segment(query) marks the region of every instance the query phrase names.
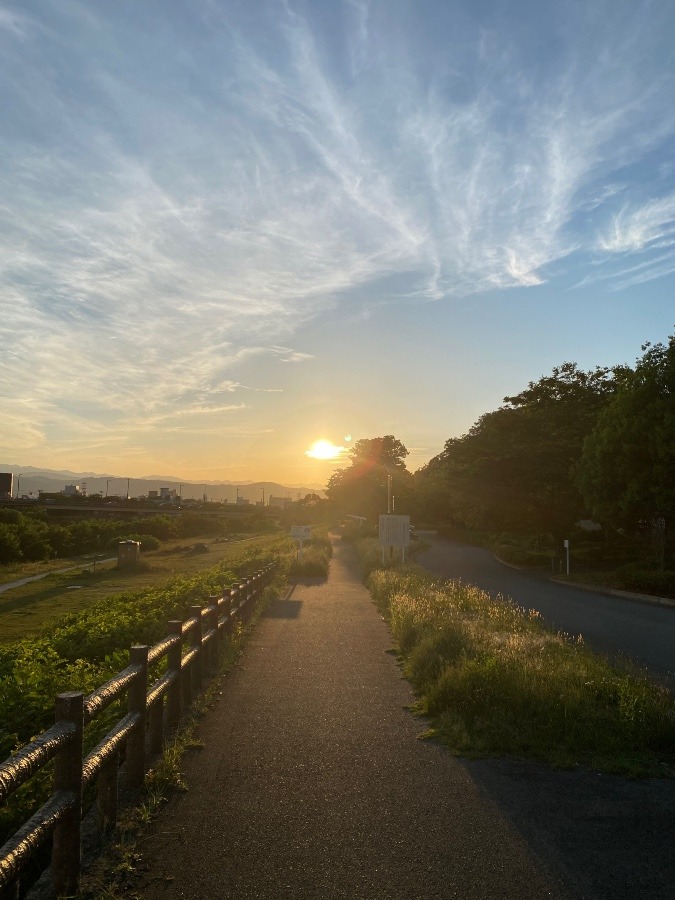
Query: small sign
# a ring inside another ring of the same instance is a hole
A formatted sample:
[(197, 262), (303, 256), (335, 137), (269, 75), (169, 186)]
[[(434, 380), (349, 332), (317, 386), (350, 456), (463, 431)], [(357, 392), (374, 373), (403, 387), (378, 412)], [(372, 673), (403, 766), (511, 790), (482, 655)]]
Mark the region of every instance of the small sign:
[(311, 526), (307, 525), (293, 525), (291, 528), (291, 538), (295, 540), (304, 541), (311, 539)]
[(400, 547), (404, 548), (408, 546), (410, 542), (410, 517), (407, 515), (391, 515), (380, 515), (379, 520), (379, 542), (382, 547)]

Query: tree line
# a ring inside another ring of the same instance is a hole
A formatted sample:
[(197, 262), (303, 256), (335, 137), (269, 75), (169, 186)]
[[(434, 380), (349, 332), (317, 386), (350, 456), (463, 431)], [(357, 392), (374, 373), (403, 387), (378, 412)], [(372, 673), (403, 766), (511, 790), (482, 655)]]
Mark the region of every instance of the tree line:
[(234, 526), (237, 531), (264, 530), (269, 526), (260, 515), (240, 516), (231, 527), (224, 519), (187, 512), (173, 518), (162, 514), (145, 517), (136, 517), (125, 521), (90, 518), (66, 524), (57, 524), (48, 520), (44, 512), (38, 510), (25, 513), (9, 508), (0, 508), (0, 564), (37, 560), (114, 550), (119, 541), (130, 539), (141, 541), (141, 550), (155, 550), (164, 540), (207, 535), (225, 535)]
[(624, 555), (639, 553), (643, 565), (663, 569), (673, 565), (673, 523), (675, 519), (675, 335), (665, 343), (645, 344), (634, 366), (619, 365), (584, 371), (573, 362), (565, 362), (515, 396), (506, 396), (500, 408), (482, 415), (465, 436), (447, 439), (443, 450), (413, 475), (405, 468), (406, 447), (392, 435), (356, 442), (350, 454), (350, 466), (333, 473), (325, 491), (336, 515), (353, 514), (376, 520), (376, 514), (387, 511), (388, 493), (395, 495), (395, 511), (432, 523), (445, 522), (494, 536), (505, 533), (532, 540), (541, 552), (556, 552), (585, 520), (592, 520), (605, 547), (621, 547)]

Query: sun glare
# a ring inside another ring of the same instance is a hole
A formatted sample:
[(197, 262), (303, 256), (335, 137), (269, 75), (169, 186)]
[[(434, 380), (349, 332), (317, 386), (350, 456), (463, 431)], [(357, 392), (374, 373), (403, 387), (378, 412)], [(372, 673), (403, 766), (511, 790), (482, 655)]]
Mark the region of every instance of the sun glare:
[(341, 446), (338, 446), (327, 440), (322, 439), (314, 442), (310, 448), (305, 452), (308, 457), (320, 460), (330, 460), (338, 458), (345, 448)]

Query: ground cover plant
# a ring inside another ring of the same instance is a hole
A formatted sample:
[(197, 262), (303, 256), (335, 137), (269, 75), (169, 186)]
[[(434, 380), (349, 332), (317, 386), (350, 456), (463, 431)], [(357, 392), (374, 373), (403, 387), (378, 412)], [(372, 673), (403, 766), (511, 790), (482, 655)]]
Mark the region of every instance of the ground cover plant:
[[(168, 619), (186, 619), (191, 605), (204, 603), (209, 596), (220, 592), (273, 560), (277, 560), (276, 588), (285, 582), (290, 562), (290, 543), (287, 538), (277, 538), (245, 548), (236, 556), (196, 573), (174, 577), (141, 591), (130, 591), (109, 595), (83, 610), (63, 617), (38, 634), (0, 646), (0, 705), (3, 715), (0, 731), (0, 760), (52, 724), (55, 695), (68, 690), (91, 692), (127, 665), (129, 647), (134, 643), (154, 643), (166, 635)], [(44, 798), (48, 792), (50, 774), (46, 767), (0, 809), (0, 845)], [(108, 722), (118, 718), (118, 711), (111, 708), (109, 715), (98, 718), (87, 734), (87, 745), (92, 747), (108, 728)]]
[(241, 555), (245, 546), (276, 546), (280, 535), (262, 535), (246, 538), (244, 542), (198, 535), (208, 548), (207, 553), (196, 553), (193, 537), (189, 541), (175, 539), (164, 542), (160, 549), (142, 555), (140, 564), (132, 568), (117, 568), (116, 556), (109, 562), (88, 558), (59, 562), (65, 569), (58, 573), (42, 567), (26, 572), (18, 571), (7, 580), (48, 572), (46, 578), (0, 593), (0, 644), (14, 641), (35, 633), (59, 619), (65, 614), (76, 613), (98, 602), (109, 595), (130, 591), (134, 592), (157, 586), (177, 576), (190, 576), (202, 572), (206, 566), (212, 566)]
[(419, 711), (431, 717), (434, 732), (456, 755), (510, 755), (533, 758), (561, 766), (581, 765), (625, 775), (675, 776), (675, 704), (669, 692), (629, 665), (612, 664), (594, 653), (582, 643), (547, 627), (536, 612), (528, 612), (504, 598), (496, 598), (470, 585), (438, 579), (412, 566), (406, 569), (372, 570), (367, 582), (377, 604), (390, 625), (406, 675), (419, 695)]

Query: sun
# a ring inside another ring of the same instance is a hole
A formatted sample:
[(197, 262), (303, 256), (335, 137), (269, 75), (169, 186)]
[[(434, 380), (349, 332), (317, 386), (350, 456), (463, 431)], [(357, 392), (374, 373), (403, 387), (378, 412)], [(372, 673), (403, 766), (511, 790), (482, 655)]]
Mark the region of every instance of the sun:
[(330, 441), (325, 439), (321, 439), (314, 442), (310, 448), (304, 452), (309, 457), (320, 460), (332, 460), (338, 458), (345, 448), (334, 444)]

